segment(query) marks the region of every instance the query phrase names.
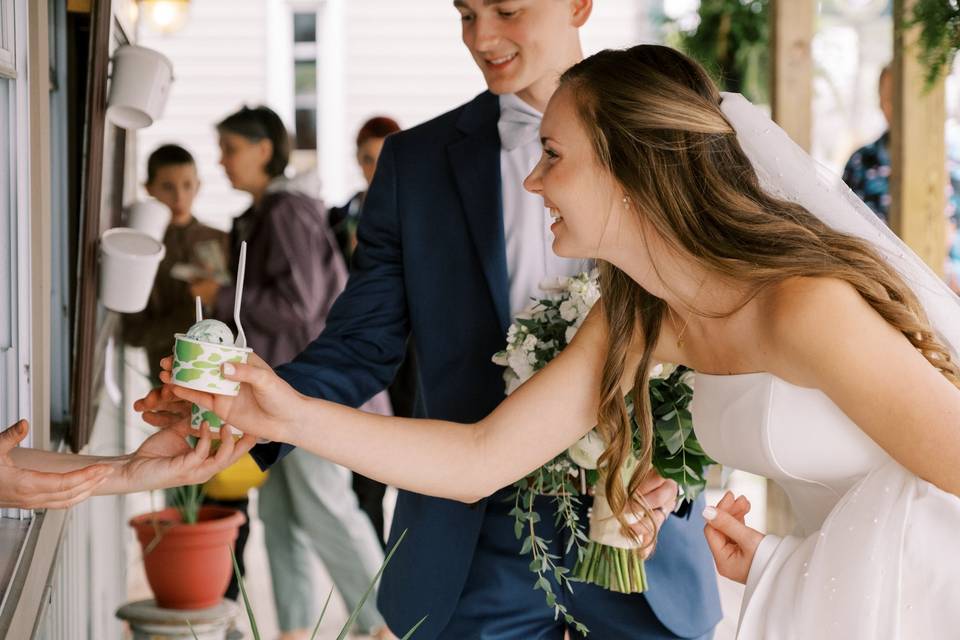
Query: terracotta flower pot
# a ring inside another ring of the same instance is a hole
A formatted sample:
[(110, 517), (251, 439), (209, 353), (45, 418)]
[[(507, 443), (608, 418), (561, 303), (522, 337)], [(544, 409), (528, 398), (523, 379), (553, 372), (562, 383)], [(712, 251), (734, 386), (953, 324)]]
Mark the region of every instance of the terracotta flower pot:
[(173, 508), (134, 517), (128, 522), (135, 530), (142, 549), (147, 578), (159, 607), (173, 609), (199, 609), (214, 606), (220, 602), (233, 574), (233, 568), (230, 551), (233, 547), (240, 527), (245, 522), (245, 516), (237, 510), (222, 507), (204, 506), (200, 510), (197, 524), (183, 524), (177, 510)]

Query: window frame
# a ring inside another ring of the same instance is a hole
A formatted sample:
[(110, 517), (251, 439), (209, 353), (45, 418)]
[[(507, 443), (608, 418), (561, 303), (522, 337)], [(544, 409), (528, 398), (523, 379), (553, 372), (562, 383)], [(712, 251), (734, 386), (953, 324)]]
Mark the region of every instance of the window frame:
[[(8, 214), (5, 220), (0, 216), (0, 222), (4, 227), (0, 240), (9, 251), (6, 273), (0, 274), (6, 280), (4, 288), (9, 301), (6, 336), (0, 336), (0, 410), (0, 429), (4, 429), (20, 418), (32, 419), (32, 388), (30, 375), (32, 351), (31, 321), (32, 315), (31, 285), (30, 154), (29, 144), (22, 142), (30, 139), (29, 89), (26, 74), (16, 74), (26, 59), (26, 41), (7, 40), (17, 45), (11, 63), (0, 79), (7, 86), (2, 97), (7, 120), (0, 124), (5, 130), (2, 137), (8, 146), (4, 149), (0, 140), (0, 170), (6, 193), (5, 201), (0, 205)], [(0, 9), (4, 22), (0, 30), (18, 28), (26, 34), (26, 0), (0, 0)], [(31, 510), (15, 509), (0, 509), (0, 518), (28, 519), (33, 516)], [(31, 424), (31, 432), (23, 442), (24, 446), (33, 446), (35, 426)]]
[[(98, 408), (99, 390), (104, 383), (106, 347), (112, 334), (118, 329), (120, 319), (117, 313), (106, 310), (98, 301), (99, 268), (98, 251), (100, 234), (105, 230), (120, 224), (126, 156), (126, 132), (106, 120), (108, 67), (110, 59), (117, 46), (129, 43), (129, 38), (107, 5), (104, 11), (98, 3), (92, 13), (90, 57), (93, 66), (88, 79), (83, 148), (81, 223), (78, 240), (77, 299), (75, 317), (75, 356), (72, 369), (70, 445), (73, 452), (79, 452), (90, 440)], [(109, 169), (103, 165), (109, 160), (112, 164)], [(112, 201), (104, 202), (105, 193)]]
[(0, 77), (15, 78), (17, 67), (16, 61), (17, 55), (16, 28), (15, 30), (17, 14), (15, 10), (15, 0), (0, 0)]

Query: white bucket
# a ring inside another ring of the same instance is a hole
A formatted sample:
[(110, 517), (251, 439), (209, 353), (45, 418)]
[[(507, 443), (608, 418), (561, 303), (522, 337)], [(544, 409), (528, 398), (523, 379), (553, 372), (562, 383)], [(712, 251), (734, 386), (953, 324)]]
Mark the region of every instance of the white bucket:
[(106, 231), (100, 238), (100, 299), (104, 306), (111, 310), (123, 313), (134, 313), (142, 311), (146, 306), (153, 286), (158, 267), (165, 254), (165, 248), (163, 244), (143, 232), (127, 228), (116, 228)]
[(142, 201), (137, 201), (127, 206), (124, 211), (126, 227), (140, 231), (161, 242), (162, 242), (172, 214), (168, 207), (155, 199), (150, 198)]
[(155, 50), (135, 45), (125, 45), (118, 48), (114, 55), (110, 91), (108, 101), (107, 118), (117, 126), (127, 129), (137, 129), (149, 126), (162, 115), (173, 78), (173, 65), (167, 57)]

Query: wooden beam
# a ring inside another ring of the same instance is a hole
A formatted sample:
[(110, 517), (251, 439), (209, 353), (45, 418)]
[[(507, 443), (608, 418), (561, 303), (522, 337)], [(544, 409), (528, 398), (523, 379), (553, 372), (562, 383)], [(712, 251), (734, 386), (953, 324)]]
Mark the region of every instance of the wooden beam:
[(926, 69), (918, 62), (916, 53), (919, 28), (904, 29), (905, 17), (910, 16), (916, 0), (894, 0), (894, 54), (893, 69), (894, 91), (894, 114), (891, 129), (890, 226), (936, 273), (942, 273), (945, 257), (945, 222), (944, 218), (946, 177), (944, 132), (945, 116), (945, 86), (942, 78), (928, 91), (925, 86)]
[(817, 2), (813, 0), (771, 0), (771, 102), (773, 119), (804, 149), (810, 150), (812, 122), (811, 108), (813, 93), (812, 85), (813, 67), (811, 43), (813, 38)]
[[(801, 148), (809, 150), (811, 145), (813, 85), (812, 39), (814, 35), (817, 4), (816, 0), (771, 0), (771, 97), (772, 117)], [(766, 532), (784, 536), (792, 532), (795, 522), (788, 498), (780, 486), (768, 479), (766, 506)]]
[(52, 287), (51, 155), (50, 96), (49, 24), (48, 3), (44, 2), (28, 3), (28, 85), (30, 97), (30, 165), (31, 275), (33, 296), (31, 302), (32, 382), (33, 406), (32, 410), (34, 447), (46, 448), (50, 445), (51, 361), (51, 298), (49, 294)]

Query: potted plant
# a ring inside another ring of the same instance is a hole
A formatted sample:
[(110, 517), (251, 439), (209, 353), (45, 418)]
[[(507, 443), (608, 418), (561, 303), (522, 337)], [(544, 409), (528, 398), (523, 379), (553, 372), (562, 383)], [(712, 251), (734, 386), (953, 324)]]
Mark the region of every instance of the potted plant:
[(134, 517), (129, 523), (135, 530), (142, 549), (146, 575), (158, 605), (164, 608), (189, 610), (211, 607), (220, 602), (231, 578), (231, 553), (240, 527), (245, 521), (245, 516), (235, 509), (213, 506), (202, 506), (203, 485), (190, 485), (175, 488), (171, 492), (173, 506), (163, 510)]

